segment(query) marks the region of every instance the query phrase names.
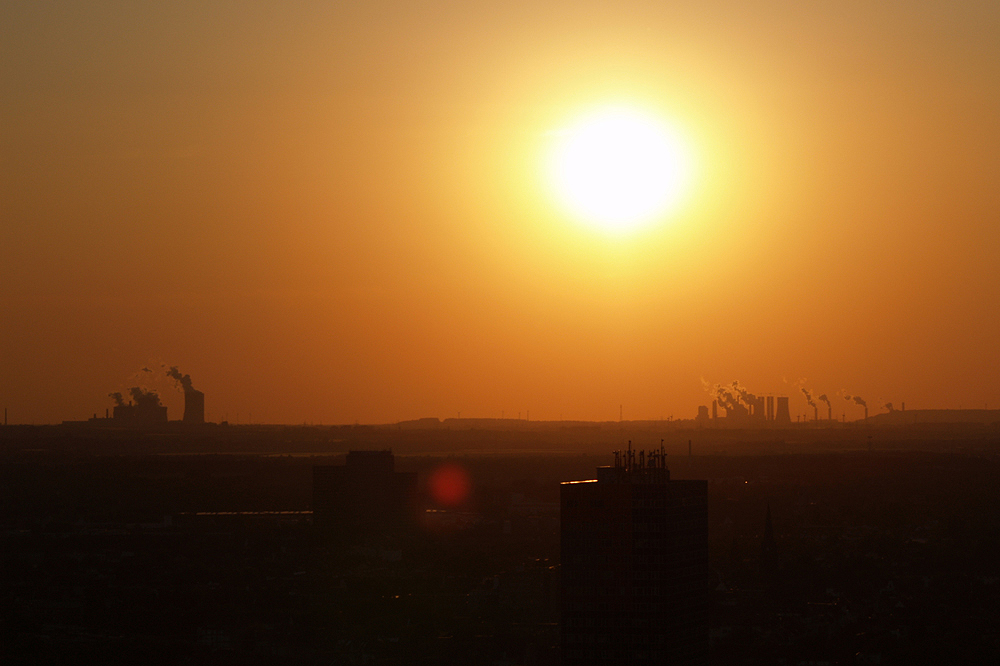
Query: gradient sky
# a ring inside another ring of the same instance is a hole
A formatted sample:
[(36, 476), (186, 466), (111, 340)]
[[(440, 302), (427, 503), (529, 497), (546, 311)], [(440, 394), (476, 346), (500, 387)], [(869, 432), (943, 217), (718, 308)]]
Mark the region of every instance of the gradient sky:
[[(0, 401), (14, 422), (54, 422), (101, 413), (144, 365), (175, 363), (205, 392), (208, 418), (263, 422), (365, 423), (454, 416), (609, 419), (689, 417), (709, 400), (702, 384), (738, 380), (754, 392), (792, 395), (792, 414), (806, 411), (799, 387), (832, 395), (840, 390), (913, 408), (1000, 406), (1000, 3), (966, 2), (595, 2), (560, 0), (452, 2), (50, 2), (0, 2)], [(608, 236), (561, 213), (539, 174), (552, 134), (578, 115), (606, 104), (633, 104), (670, 122), (689, 142), (698, 168), (685, 207), (633, 235)], [(181, 417), (181, 395), (161, 382), (172, 418)], [(849, 420), (862, 410), (839, 401)]]

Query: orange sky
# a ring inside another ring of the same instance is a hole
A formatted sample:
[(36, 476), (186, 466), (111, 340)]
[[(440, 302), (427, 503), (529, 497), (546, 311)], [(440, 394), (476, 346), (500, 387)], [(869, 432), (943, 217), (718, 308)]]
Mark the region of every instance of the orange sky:
[[(708, 400), (702, 384), (738, 380), (754, 392), (792, 395), (793, 414), (806, 412), (798, 386), (918, 407), (1000, 407), (1000, 185), (1000, 5), (994, 2), (743, 2), (609, 3), (534, 0), (530, 2), (5, 2), (0, 9), (0, 401), (14, 422), (54, 422), (101, 413), (141, 366), (175, 363), (205, 392), (208, 418), (299, 423), (383, 422), (427, 416), (511, 416), (530, 410), (532, 419), (615, 418), (689, 418)], [(687, 137), (699, 167), (684, 208), (633, 235), (608, 236), (564, 215), (547, 190), (539, 169), (552, 134), (580, 113), (611, 102), (636, 105), (667, 120)], [(166, 392), (172, 418), (180, 418), (180, 394)], [(842, 401), (849, 420), (862, 412)]]

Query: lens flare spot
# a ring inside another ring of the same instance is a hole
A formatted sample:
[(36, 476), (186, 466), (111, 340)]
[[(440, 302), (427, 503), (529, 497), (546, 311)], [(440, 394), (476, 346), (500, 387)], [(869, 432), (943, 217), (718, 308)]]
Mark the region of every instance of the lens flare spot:
[(471, 485), (469, 476), (464, 468), (456, 464), (448, 463), (437, 468), (432, 474), (429, 480), (429, 487), (432, 497), (439, 505), (447, 507), (455, 507), (464, 503), (468, 497)]

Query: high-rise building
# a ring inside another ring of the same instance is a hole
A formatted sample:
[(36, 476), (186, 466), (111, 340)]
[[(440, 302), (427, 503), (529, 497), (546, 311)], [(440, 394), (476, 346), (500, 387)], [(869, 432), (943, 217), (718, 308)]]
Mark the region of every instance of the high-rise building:
[(597, 479), (561, 483), (561, 552), (562, 652), (564, 665), (631, 664), (707, 664), (708, 640), (708, 615), (707, 480), (671, 480), (662, 446), (660, 451), (615, 451), (615, 465), (597, 468)]
[(394, 472), (394, 457), (391, 451), (349, 451), (344, 466), (317, 466), (313, 468), (313, 517), (315, 526), (347, 536), (398, 530), (412, 525), (415, 521), (416, 473)]

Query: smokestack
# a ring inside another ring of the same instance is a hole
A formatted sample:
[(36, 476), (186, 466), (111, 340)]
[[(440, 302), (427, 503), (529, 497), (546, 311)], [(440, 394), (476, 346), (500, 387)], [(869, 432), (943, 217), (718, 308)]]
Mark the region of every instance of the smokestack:
[(901, 405), (901, 411), (905, 411), (905, 402), (902, 402)]
[(818, 405), (817, 407), (814, 403), (814, 421), (818, 421)]
[(828, 405), (828, 420), (832, 420), (832, 405), (826, 394), (821, 394), (818, 399), (824, 402)]
[(846, 395), (847, 399), (852, 399), (857, 404), (864, 407), (865, 413), (865, 421), (868, 417), (868, 409), (867, 404), (865, 400), (859, 396), (847, 396)]

